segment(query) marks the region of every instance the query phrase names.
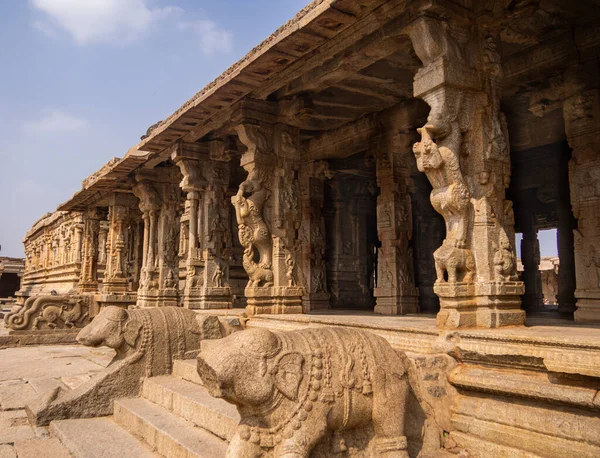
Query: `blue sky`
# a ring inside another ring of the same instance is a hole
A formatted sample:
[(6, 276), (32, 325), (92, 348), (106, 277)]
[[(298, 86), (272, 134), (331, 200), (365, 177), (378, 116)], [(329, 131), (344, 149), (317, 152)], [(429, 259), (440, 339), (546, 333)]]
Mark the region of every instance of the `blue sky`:
[[(122, 157), (150, 125), (168, 116), (189, 98), (300, 10), (309, 0), (1, 0), (0, 6), (0, 119), (0, 256), (23, 256), (22, 237), (36, 220), (65, 201), (80, 188), (81, 181), (114, 156)], [(551, 236), (548, 243), (542, 239), (543, 255), (552, 255), (556, 245)]]
[(0, 256), (23, 256), (21, 239), (34, 222), (45, 213), (53, 210), (80, 188), (81, 181), (114, 156), (122, 157), (150, 125), (168, 116), (189, 98), (300, 10), (309, 0), (1, 0), (0, 6), (0, 119)]

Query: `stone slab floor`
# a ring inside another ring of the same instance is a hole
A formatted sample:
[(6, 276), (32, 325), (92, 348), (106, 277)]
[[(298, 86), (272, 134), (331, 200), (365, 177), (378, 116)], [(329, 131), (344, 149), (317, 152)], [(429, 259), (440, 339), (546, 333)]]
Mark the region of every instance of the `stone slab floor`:
[(40, 458), (45, 457), (60, 458), (71, 456), (57, 440), (50, 437), (47, 428), (43, 427), (36, 428), (29, 425), (24, 408), (28, 401), (37, 396), (44, 396), (57, 386), (73, 389), (107, 366), (114, 354), (113, 350), (106, 348), (90, 348), (78, 345), (63, 346), (41, 346), (0, 349), (0, 458)]

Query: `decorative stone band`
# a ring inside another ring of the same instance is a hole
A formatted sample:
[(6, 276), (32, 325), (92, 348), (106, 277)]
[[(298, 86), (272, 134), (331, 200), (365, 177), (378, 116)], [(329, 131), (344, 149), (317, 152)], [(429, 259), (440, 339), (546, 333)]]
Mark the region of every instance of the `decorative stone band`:
[(375, 450), (377, 454), (381, 454), (389, 452), (407, 450), (407, 436), (401, 436), (400, 437), (386, 438), (375, 438), (374, 444)]

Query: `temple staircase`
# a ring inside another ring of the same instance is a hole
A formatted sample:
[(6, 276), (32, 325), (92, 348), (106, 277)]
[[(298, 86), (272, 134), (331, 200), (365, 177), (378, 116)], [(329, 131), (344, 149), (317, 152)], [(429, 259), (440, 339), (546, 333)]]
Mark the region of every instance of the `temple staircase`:
[(141, 396), (137, 398), (123, 399), (115, 401), (113, 417), (53, 421), (50, 426), (51, 434), (60, 440), (75, 458), (149, 457), (188, 458), (219, 458), (225, 455), (228, 439), (232, 436), (239, 421), (239, 414), (234, 406), (210, 396), (197, 375), (195, 360), (175, 361), (172, 375), (148, 378), (144, 381)]

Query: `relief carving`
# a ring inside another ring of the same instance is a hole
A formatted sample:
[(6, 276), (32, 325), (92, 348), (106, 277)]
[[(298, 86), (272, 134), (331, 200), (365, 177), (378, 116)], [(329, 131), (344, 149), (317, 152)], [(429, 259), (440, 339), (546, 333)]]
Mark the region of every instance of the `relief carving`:
[(240, 242), (244, 248), (243, 265), (249, 276), (248, 287), (269, 286), (273, 285), (272, 256), (272, 240), (271, 233), (265, 221), (263, 213), (265, 204), (268, 197), (268, 191), (265, 186), (254, 166), (248, 166), (248, 178), (240, 184), (237, 194), (231, 199), (236, 211), (236, 217), (238, 225), (238, 234)]
[(7, 327), (15, 331), (43, 329), (55, 330), (82, 327), (86, 324), (86, 320), (88, 316), (88, 306), (87, 299), (83, 297), (49, 295), (51, 296), (43, 296), (31, 297), (26, 300), (22, 307), (5, 315), (4, 320)]

